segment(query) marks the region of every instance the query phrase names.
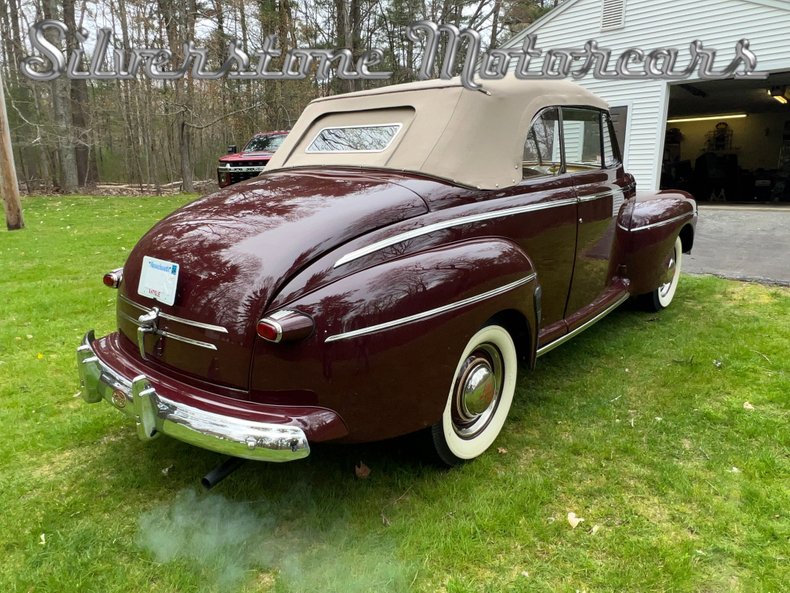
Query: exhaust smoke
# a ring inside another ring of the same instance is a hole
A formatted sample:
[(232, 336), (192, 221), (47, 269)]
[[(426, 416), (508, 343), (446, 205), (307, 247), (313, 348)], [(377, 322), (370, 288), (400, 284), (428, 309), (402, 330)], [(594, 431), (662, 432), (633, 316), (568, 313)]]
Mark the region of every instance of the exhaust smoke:
[[(244, 582), (252, 580), (263, 570), (275, 573), (275, 591), (293, 593), (360, 593), (365, 592), (394, 593), (408, 590), (416, 570), (398, 559), (395, 542), (385, 534), (365, 532), (342, 520), (324, 521), (311, 510), (303, 511), (266, 501), (241, 502), (230, 500), (219, 494), (204, 494), (189, 489), (179, 492), (172, 502), (146, 512), (140, 517), (138, 543), (160, 563), (179, 562), (198, 573), (204, 590), (237, 591)], [(303, 498), (306, 489), (301, 488), (299, 494)]]

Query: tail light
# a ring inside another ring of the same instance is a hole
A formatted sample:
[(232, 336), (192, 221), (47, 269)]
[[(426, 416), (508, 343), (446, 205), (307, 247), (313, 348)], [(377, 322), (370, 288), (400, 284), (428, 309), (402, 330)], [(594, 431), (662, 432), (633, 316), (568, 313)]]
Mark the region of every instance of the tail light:
[(261, 319), (257, 325), (257, 334), (262, 338), (270, 342), (277, 343), (285, 341), (296, 341), (307, 337), (313, 332), (314, 326), (313, 318), (301, 312), (290, 310), (280, 310)]
[(108, 287), (117, 289), (119, 285), (122, 280), (123, 274), (123, 268), (119, 268), (104, 275), (103, 280), (103, 284)]

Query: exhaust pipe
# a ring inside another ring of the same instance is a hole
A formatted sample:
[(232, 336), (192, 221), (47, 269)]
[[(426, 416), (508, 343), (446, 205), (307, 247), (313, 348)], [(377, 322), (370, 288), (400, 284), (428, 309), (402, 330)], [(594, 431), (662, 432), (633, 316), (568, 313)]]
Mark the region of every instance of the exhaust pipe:
[(239, 468), (247, 460), (237, 457), (229, 457), (205, 475), (201, 480), (201, 484), (206, 490), (210, 490)]

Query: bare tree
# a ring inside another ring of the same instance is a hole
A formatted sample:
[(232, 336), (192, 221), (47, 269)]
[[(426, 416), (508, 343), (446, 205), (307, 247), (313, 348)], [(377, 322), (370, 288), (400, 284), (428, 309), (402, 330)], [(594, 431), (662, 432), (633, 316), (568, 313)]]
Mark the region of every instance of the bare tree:
[[(78, 185), (77, 166), (72, 135), (71, 97), (69, 80), (62, 76), (50, 82), (59, 167), (59, 178), (60, 188), (63, 193), (73, 193)], [(43, 11), (45, 18), (52, 19), (61, 17), (55, 0), (44, 0)], [(49, 42), (58, 46), (63, 47), (56, 35), (49, 34)]]

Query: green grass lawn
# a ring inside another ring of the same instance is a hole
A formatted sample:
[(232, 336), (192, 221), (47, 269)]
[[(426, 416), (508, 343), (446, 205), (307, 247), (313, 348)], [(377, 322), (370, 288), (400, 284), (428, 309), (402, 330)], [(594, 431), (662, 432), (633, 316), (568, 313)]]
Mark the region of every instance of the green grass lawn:
[[(166, 438), (143, 445), (129, 422), (106, 404), (88, 406), (79, 398), (74, 350), (87, 328), (103, 335), (114, 328), (114, 292), (101, 285), (101, 274), (122, 264), (135, 241), (157, 220), (191, 198), (30, 198), (24, 202), (27, 230), (0, 234), (0, 495), (0, 592), (266, 591), (285, 592), (639, 592), (789, 591), (790, 585), (790, 430), (790, 290), (685, 275), (672, 307), (656, 316), (626, 305), (575, 340), (540, 359), (536, 372), (523, 372), (510, 419), (494, 448), (475, 462), (446, 472), (421, 460), (416, 438), (355, 447), (317, 446), (307, 460), (283, 465), (247, 464), (210, 493), (201, 492), (197, 482), (221, 457)], [(367, 480), (356, 479), (353, 466), (361, 460), (373, 470)], [(573, 529), (567, 519), (569, 511), (585, 519)]]

